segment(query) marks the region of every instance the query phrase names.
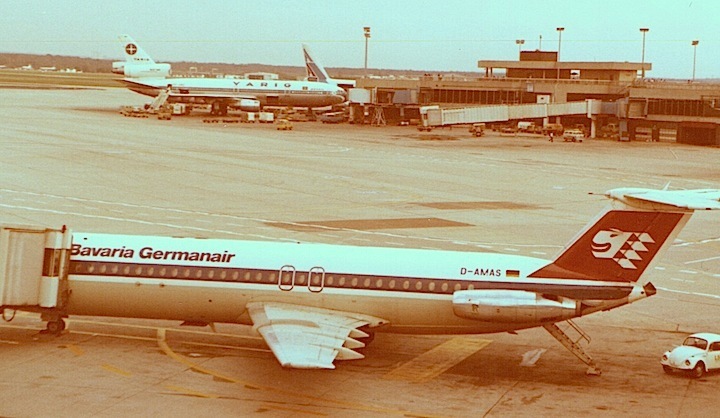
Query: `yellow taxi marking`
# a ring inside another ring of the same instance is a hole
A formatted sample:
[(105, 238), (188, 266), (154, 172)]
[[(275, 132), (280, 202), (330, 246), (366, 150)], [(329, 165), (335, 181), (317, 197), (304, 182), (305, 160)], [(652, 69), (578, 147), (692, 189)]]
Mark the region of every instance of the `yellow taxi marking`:
[(463, 337), (456, 337), (441, 344), (392, 370), (383, 377), (386, 379), (407, 381), (419, 383), (429, 381), (436, 377), (488, 345), (493, 341), (489, 340)]
[[(258, 385), (250, 382), (228, 376), (203, 367), (174, 352), (169, 346), (166, 341), (166, 329), (162, 328), (157, 328), (157, 341), (158, 345), (166, 355), (175, 360), (198, 372), (206, 374), (230, 383), (239, 384), (250, 389), (263, 390), (284, 395), (293, 396), (299, 396), (306, 401), (313, 401), (320, 404), (341, 405), (355, 410), (377, 412), (383, 413), (387, 415), (396, 415), (407, 416), (410, 412), (397, 409), (378, 407), (374, 407), (369, 405), (333, 399), (324, 397), (314, 396), (288, 390), (283, 390), (276, 387)], [(423, 417), (430, 417), (430, 415), (422, 414)], [(307, 410), (302, 412), (309, 413)]]
[(79, 347), (73, 344), (72, 344), (65, 346), (65, 347), (77, 356), (80, 356), (84, 354), (84, 351)]
[(196, 391), (184, 387), (172, 385), (165, 385), (165, 388), (173, 391), (187, 395), (192, 396), (203, 398), (216, 399), (220, 397), (218, 395), (210, 394)]
[(114, 366), (108, 364), (104, 364), (103, 366), (102, 364), (102, 368), (113, 373), (127, 377), (133, 376), (131, 375), (133, 374), (129, 372)]
[(285, 407), (281, 407), (273, 405), (264, 405), (264, 408), (268, 409), (286, 411), (292, 412), (298, 414), (314, 415), (321, 416), (328, 416), (328, 414), (326, 413), (312, 411), (308, 411), (300, 409), (294, 408)]

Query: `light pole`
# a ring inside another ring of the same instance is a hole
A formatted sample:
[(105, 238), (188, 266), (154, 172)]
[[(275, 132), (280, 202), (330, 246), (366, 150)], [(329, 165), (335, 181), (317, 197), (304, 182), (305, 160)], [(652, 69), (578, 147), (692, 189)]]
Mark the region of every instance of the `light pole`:
[(694, 49), (693, 58), (693, 65), (692, 78), (693, 82), (695, 80), (696, 60), (697, 45), (699, 44), (699, 40), (693, 40), (691, 43)]
[(558, 65), (557, 72), (557, 79), (561, 78), (560, 77), (560, 69), (559, 64), (561, 45), (561, 40), (562, 32), (566, 29), (563, 27), (557, 27), (556, 30), (557, 30), (559, 35), (558, 40), (558, 48), (556, 65)]
[(649, 30), (649, 28), (640, 28), (640, 30), (642, 34), (642, 48), (641, 69), (641, 78), (644, 79), (645, 77), (645, 69), (644, 65), (645, 61), (645, 44), (646, 34)]
[(524, 39), (518, 39), (514, 42), (518, 45), (519, 53), (519, 57), (522, 49), (522, 45), (526, 42), (525, 41)]
[(365, 76), (367, 76), (368, 58), (368, 41), (371, 36), (370, 29), (372, 28), (368, 27), (364, 27), (363, 30), (364, 30), (365, 42), (365, 53), (364, 68)]

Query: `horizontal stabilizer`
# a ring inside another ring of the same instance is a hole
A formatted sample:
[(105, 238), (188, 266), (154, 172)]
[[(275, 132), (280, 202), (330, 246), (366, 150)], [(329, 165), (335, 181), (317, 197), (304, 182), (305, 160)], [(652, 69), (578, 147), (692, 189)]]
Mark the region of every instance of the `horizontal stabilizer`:
[(665, 206), (671, 208), (686, 210), (716, 210), (720, 209), (720, 190), (714, 189), (680, 190), (661, 190), (634, 188), (618, 188), (606, 192), (605, 195), (610, 198), (624, 203), (629, 206), (642, 209), (646, 209), (663, 210), (658, 205)]

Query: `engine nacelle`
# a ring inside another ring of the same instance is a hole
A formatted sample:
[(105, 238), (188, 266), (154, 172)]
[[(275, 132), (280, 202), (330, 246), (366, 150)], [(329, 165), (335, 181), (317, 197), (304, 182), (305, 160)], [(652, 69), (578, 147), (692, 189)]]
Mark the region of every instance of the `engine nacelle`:
[(467, 290), (455, 292), (453, 296), (453, 310), (456, 315), (463, 318), (489, 322), (516, 323), (535, 323), (565, 320), (580, 315), (580, 302), (565, 298), (549, 299), (534, 292), (515, 290)]
[(164, 78), (170, 76), (171, 68), (170, 64), (163, 63), (157, 64), (136, 64), (123, 62), (119, 61), (120, 62), (114, 62), (112, 68), (112, 72), (125, 75), (127, 77), (135, 78), (146, 77)]
[(232, 107), (243, 111), (250, 112), (256, 112), (260, 111), (261, 107), (260, 101), (255, 99), (240, 99), (236, 100)]

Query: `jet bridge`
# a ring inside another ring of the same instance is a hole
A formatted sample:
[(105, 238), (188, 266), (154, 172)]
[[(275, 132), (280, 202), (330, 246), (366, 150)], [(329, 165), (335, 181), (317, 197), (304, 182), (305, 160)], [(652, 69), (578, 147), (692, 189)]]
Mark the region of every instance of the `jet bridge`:
[(0, 230), (0, 310), (4, 319), (10, 321), (17, 310), (36, 312), (42, 313), (43, 319), (48, 321), (48, 330), (56, 332), (64, 328), (63, 317), (67, 316), (65, 311), (68, 297), (68, 271), (72, 241), (71, 232), (64, 227), (60, 229), (51, 229), (33, 226), (19, 225), (1, 225)]
[(587, 99), (589, 100), (564, 103), (546, 103), (511, 105), (493, 105), (446, 109), (433, 106), (421, 111), (422, 126), (427, 128), (432, 127), (439, 127), (458, 124), (484, 123), (537, 118), (547, 118), (555, 116), (572, 115), (585, 115), (594, 122), (597, 115), (604, 114), (617, 115), (617, 104), (613, 102), (603, 102), (599, 100)]

